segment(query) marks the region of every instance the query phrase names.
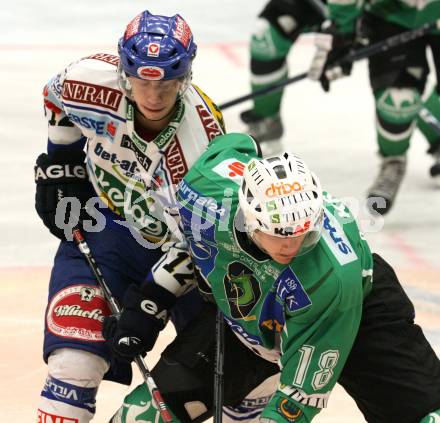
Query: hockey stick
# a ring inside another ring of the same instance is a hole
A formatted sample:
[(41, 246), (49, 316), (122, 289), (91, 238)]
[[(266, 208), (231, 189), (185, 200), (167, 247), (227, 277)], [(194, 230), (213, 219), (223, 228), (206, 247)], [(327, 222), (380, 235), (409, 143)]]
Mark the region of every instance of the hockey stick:
[[(331, 64), (331, 68), (339, 66), (340, 63), (353, 62), (370, 57), (376, 54), (385, 52), (391, 49), (421, 37), (427, 34), (435, 28), (440, 28), (440, 20), (431, 23), (427, 23), (418, 28), (400, 33), (373, 44), (348, 53), (342, 58)], [(276, 91), (288, 85), (302, 80), (307, 78), (309, 72), (305, 72), (295, 76), (273, 84), (273, 85), (260, 89), (248, 94), (229, 101), (219, 105), (221, 111), (250, 99)]]
[(222, 423), (223, 393), (223, 375), (224, 353), (224, 321), (223, 314), (219, 308), (217, 308), (216, 317), (216, 325), (215, 329), (216, 333), (216, 351), (215, 358), (214, 381), (214, 411), (213, 415), (214, 419), (214, 423)]
[[(88, 263), (97, 281), (99, 286), (102, 290), (112, 313), (119, 316), (121, 310), (116, 300), (113, 296), (93, 256), (80, 228), (76, 227), (72, 232), (73, 238), (79, 249)], [(165, 423), (169, 423), (173, 421), (172, 417), (163, 399), (161, 394), (156, 385), (141, 355), (134, 358), (134, 360), (138, 367), (143, 377), (145, 383), (159, 411), (161, 416)]]
[(319, 0), (307, 0), (307, 1), (313, 8), (323, 19), (327, 19), (328, 17), (328, 10), (326, 5)]

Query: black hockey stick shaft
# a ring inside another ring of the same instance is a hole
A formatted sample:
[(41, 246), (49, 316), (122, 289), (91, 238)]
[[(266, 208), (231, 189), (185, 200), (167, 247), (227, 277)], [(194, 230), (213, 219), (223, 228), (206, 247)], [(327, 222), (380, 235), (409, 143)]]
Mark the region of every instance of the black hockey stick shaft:
[[(381, 52), (385, 52), (393, 48), (421, 37), (427, 34), (435, 28), (440, 26), (440, 20), (431, 23), (427, 23), (416, 29), (406, 31), (373, 44), (348, 53), (343, 57), (334, 63), (329, 67), (337, 67), (342, 63), (353, 62), (370, 57)], [(219, 105), (220, 110), (224, 110), (248, 100), (257, 97), (277, 91), (282, 88), (293, 83), (306, 79), (308, 75), (308, 71), (286, 79), (248, 94), (229, 101)]]
[(280, 81), (269, 86), (261, 89), (256, 90), (248, 94), (226, 102), (218, 106), (221, 111), (231, 107), (239, 104), (250, 99), (277, 91), (285, 86), (306, 79), (308, 76), (308, 72), (304, 72), (293, 77), (288, 78), (282, 81)]
[(223, 405), (224, 385), (223, 379), (224, 371), (224, 353), (225, 349), (224, 342), (224, 321), (223, 314), (218, 307), (216, 314), (216, 323), (215, 327), (216, 335), (216, 347), (214, 377), (214, 411), (213, 416), (214, 423), (222, 423), (222, 411)]
[(415, 29), (406, 31), (390, 37), (371, 45), (349, 53), (340, 60), (335, 63), (335, 66), (342, 62), (352, 62), (373, 56), (373, 55), (384, 52), (401, 45), (409, 42), (426, 35), (434, 29), (438, 27), (440, 28), (440, 19), (431, 23), (427, 23)]
[[(72, 232), (73, 238), (76, 244), (88, 263), (90, 268), (103, 292), (112, 314), (119, 315), (121, 310), (116, 300), (113, 296), (95, 260), (80, 228), (76, 227)], [(149, 371), (141, 355), (134, 358), (134, 360), (138, 367), (143, 377), (145, 383), (157, 407), (164, 422), (168, 423), (173, 421), (172, 416), (163, 400), (162, 396)]]

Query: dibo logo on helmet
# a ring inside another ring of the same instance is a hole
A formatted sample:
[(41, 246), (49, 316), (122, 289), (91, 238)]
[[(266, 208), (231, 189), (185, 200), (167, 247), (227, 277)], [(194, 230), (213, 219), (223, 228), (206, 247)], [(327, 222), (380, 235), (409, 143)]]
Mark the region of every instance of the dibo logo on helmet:
[(163, 79), (164, 75), (164, 70), (161, 68), (154, 66), (142, 66), (144, 67), (139, 67), (137, 71), (138, 75), (141, 79), (152, 80), (159, 80)]
[(289, 193), (301, 191), (303, 188), (299, 182), (296, 181), (292, 183), (286, 183), (282, 182), (274, 184), (273, 182), (266, 190), (265, 193), (268, 197), (276, 197), (291, 194)]

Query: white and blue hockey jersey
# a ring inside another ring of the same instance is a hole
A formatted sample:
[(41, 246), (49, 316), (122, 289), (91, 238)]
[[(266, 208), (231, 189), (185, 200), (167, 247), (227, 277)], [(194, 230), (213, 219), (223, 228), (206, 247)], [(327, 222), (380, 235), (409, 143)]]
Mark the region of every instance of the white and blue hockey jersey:
[(134, 105), (119, 87), (117, 69), (119, 58), (115, 55), (100, 53), (79, 60), (73, 63), (50, 80), (44, 90), (46, 116), (49, 124), (48, 137), (48, 152), (61, 148), (83, 149), (86, 144), (88, 174), (97, 195), (114, 213), (139, 230), (143, 237), (154, 243), (167, 238), (168, 228), (163, 218), (163, 206), (157, 205), (157, 198), (172, 197), (165, 200), (171, 202), (177, 185), (195, 161), (206, 148), (210, 140), (224, 132), (223, 116), (209, 98), (196, 85), (191, 85), (177, 103), (175, 115), (167, 127), (161, 131), (153, 141), (147, 143), (134, 130)]

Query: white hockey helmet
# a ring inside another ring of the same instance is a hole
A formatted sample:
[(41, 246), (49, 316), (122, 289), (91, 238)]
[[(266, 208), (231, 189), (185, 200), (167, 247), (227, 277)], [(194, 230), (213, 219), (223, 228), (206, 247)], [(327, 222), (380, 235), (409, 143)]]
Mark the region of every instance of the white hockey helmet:
[(323, 199), (321, 186), (319, 180), (310, 170), (301, 158), (291, 153), (285, 152), (278, 156), (264, 159), (252, 159), (245, 168), (242, 183), (239, 192), (239, 204), (244, 216), (246, 231), (251, 234), (256, 230), (275, 236), (284, 237), (296, 237), (306, 234), (299, 253), (304, 254), (316, 245), (321, 235), (323, 218)]

